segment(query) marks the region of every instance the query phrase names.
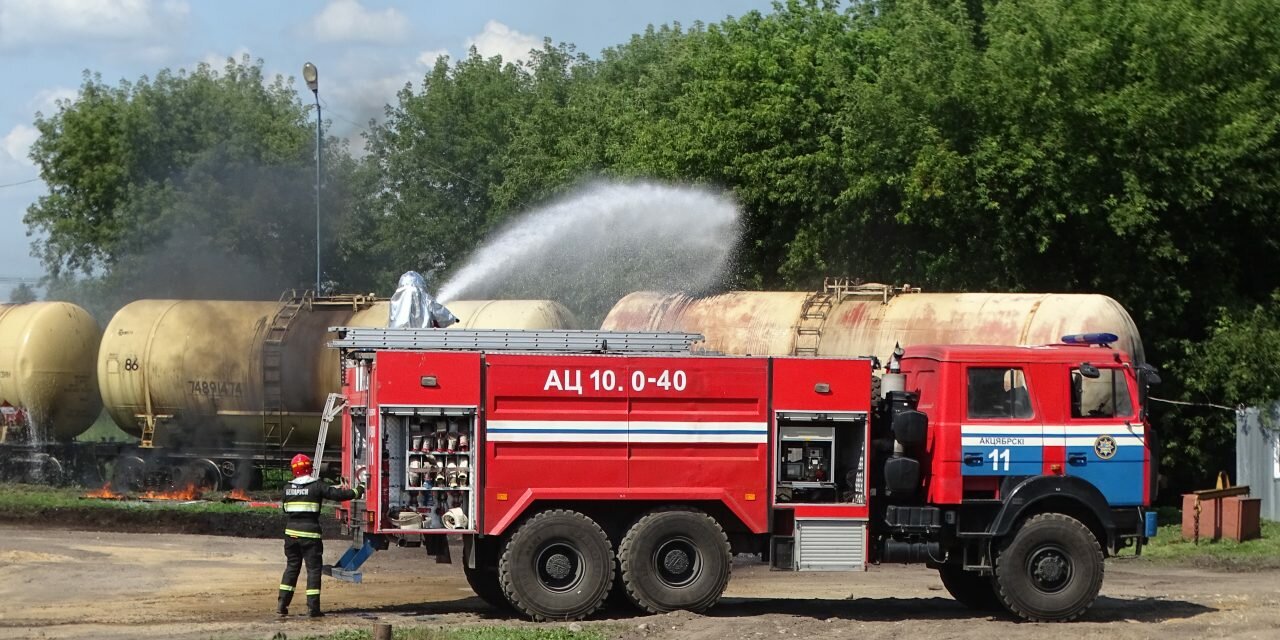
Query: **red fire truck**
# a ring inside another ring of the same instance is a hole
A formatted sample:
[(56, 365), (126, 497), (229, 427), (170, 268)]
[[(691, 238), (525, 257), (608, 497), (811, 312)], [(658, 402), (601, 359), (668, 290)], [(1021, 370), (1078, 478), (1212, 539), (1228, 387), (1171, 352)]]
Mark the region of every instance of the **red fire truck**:
[(920, 345), (896, 352), (880, 376), (875, 358), (759, 357), (698, 353), (698, 335), (575, 331), (525, 332), (339, 328), (333, 346), (342, 350), (344, 393), (342, 468), (347, 480), (368, 482), (366, 500), (349, 502), (338, 515), (355, 544), (329, 572), (340, 579), (360, 581), (359, 567), (376, 549), (421, 545), (442, 560), (449, 555), (446, 535), (462, 535), (464, 573), (479, 597), (537, 619), (579, 619), (599, 610), (612, 590), (647, 612), (708, 609), (727, 587), (733, 554), (756, 554), (779, 571), (861, 571), (876, 563), (921, 563), (935, 569), (954, 598), (976, 609), (1005, 609), (1026, 620), (1065, 621), (1081, 616), (1100, 592), (1104, 557), (1154, 536), (1152, 434), (1145, 418), (1145, 389), (1159, 380), (1154, 369), (1106, 346), (1108, 334), (1066, 337), (1063, 344), (1036, 347)]

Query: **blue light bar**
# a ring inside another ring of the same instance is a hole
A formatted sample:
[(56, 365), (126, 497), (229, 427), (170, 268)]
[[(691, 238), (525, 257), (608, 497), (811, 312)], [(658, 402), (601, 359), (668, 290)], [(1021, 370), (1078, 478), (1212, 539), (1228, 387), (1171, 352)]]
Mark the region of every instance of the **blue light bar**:
[(1084, 345), (1108, 345), (1119, 340), (1117, 335), (1110, 333), (1087, 333), (1083, 334), (1066, 335), (1061, 338), (1061, 342), (1065, 344)]

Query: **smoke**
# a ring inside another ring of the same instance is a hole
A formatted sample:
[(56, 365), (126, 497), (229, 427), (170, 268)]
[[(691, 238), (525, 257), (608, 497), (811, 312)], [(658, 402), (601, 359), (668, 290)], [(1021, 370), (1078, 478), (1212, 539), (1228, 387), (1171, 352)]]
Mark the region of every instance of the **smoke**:
[[(249, 300), (276, 300), (286, 289), (315, 289), (316, 200), (313, 168), (302, 166), (263, 166), (234, 158), (224, 149), (216, 148), (204, 151), (191, 166), (168, 182), (162, 195), (131, 201), (118, 215), (124, 229), (110, 247), (112, 257), (98, 275), (83, 280), (51, 283), (51, 295), (83, 304), (104, 324), (121, 306), (136, 299), (155, 298)], [(345, 210), (349, 191), (343, 180), (330, 178), (325, 182), (321, 213), (324, 232), (322, 250), (327, 272), (332, 272), (337, 223)]]
[(596, 184), (554, 203), (521, 215), (479, 248), (438, 291), (441, 302), (466, 298), (549, 298), (569, 305), (588, 325), (597, 324), (614, 302), (629, 292), (646, 289), (677, 290), (700, 294), (718, 287), (724, 279), (741, 236), (740, 210), (727, 196), (704, 189), (642, 182)]

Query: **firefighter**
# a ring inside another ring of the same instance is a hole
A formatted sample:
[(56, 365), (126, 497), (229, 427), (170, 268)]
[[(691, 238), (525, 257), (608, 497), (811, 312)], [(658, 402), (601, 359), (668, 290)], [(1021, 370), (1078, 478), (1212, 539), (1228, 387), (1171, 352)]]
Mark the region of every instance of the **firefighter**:
[(285, 485), (282, 507), (286, 515), (284, 546), (287, 563), (279, 588), (277, 615), (286, 616), (304, 560), (308, 572), (306, 593), (309, 617), (322, 617), (319, 600), (322, 570), (323, 548), (320, 519), (322, 500), (345, 501), (363, 496), (365, 487), (361, 483), (354, 490), (326, 485), (313, 475), (313, 460), (305, 454), (298, 454), (290, 461), (294, 479)]

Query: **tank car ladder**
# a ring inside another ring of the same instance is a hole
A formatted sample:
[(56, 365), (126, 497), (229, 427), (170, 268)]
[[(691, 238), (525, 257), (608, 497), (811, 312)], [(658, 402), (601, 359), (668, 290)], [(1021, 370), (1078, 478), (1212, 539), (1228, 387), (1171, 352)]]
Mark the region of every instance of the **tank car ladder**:
[(802, 305), (799, 320), (796, 326), (796, 335), (795, 344), (792, 355), (801, 356), (817, 356), (823, 329), (829, 313), (836, 302), (837, 294), (830, 286), (825, 286), (824, 290), (811, 293), (807, 296)]
[(264, 445), (269, 448), (277, 448), (283, 445), (284, 404), (283, 399), (283, 346), (291, 324), (304, 308), (310, 305), (313, 293), (307, 290), (300, 297), (294, 289), (283, 293), (280, 300), (281, 305), (267, 327), (263, 340), (262, 380), (263, 384), (262, 408), (263, 422), (262, 429)]

